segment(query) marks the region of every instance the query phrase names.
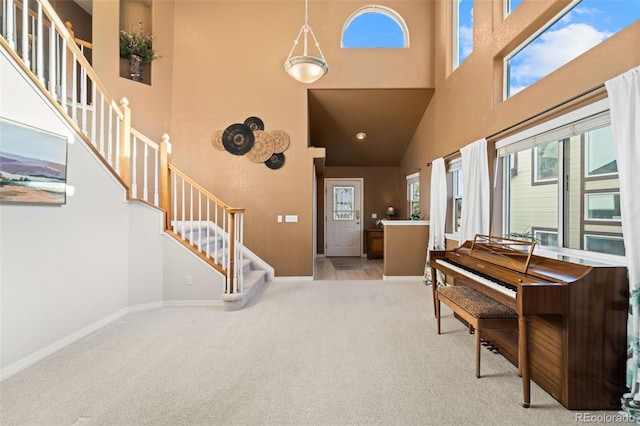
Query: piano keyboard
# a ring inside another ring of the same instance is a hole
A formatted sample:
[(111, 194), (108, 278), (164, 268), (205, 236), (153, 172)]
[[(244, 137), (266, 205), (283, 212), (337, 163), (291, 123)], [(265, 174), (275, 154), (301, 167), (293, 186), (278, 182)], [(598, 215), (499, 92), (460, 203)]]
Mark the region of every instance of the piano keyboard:
[(514, 287), (507, 284), (492, 280), (483, 276), (465, 269), (443, 259), (436, 259), (436, 263), (440, 264), (460, 274), (477, 282), (493, 289), (511, 298), (516, 299), (516, 291)]

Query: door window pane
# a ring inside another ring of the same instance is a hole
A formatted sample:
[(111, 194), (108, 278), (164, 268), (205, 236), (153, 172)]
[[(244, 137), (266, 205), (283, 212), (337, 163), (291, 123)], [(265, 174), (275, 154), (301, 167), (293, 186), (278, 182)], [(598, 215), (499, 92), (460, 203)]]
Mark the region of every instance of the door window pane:
[(333, 220), (341, 220), (348, 221), (355, 220), (355, 186), (333, 186)]

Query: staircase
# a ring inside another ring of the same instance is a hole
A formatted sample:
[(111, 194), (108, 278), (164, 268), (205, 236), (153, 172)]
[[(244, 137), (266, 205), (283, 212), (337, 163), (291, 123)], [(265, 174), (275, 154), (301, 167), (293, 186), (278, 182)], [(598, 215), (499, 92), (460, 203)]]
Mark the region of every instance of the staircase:
[(30, 0), (31, 5), (13, 0), (0, 0), (2, 6), (0, 48), (7, 57), (14, 61), (95, 154), (125, 188), (128, 200), (145, 203), (165, 212), (164, 232), (173, 237), (225, 277), (225, 289), (221, 297), (226, 311), (244, 308), (266, 280), (273, 279), (273, 269), (244, 246), (243, 238), (244, 209), (230, 206), (218, 199), (169, 162), (171, 147), (169, 136), (165, 134), (160, 142), (154, 142), (132, 127), (132, 112), (126, 99), (116, 102), (84, 56), (82, 48), (91, 49), (91, 44), (77, 41), (59, 18), (47, 0)]
[[(173, 230), (172, 235), (177, 238), (184, 244), (197, 249), (197, 253), (207, 261), (222, 264), (227, 264), (229, 260), (228, 255), (228, 246), (229, 242), (228, 235), (214, 223), (209, 221), (204, 222), (198, 221), (173, 221), (171, 225)], [(222, 293), (222, 298), (225, 310), (231, 311), (242, 309), (255, 295), (262, 287), (267, 280), (273, 279), (273, 269), (252, 253), (245, 249), (239, 263), (235, 268), (240, 278), (238, 282), (242, 283), (241, 291), (233, 293)]]

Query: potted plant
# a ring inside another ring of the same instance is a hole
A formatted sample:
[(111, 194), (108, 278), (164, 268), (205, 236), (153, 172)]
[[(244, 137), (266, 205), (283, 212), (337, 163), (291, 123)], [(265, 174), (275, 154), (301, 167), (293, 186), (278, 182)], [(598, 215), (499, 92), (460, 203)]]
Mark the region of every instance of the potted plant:
[(155, 52), (152, 46), (153, 35), (145, 32), (141, 22), (139, 22), (135, 28), (131, 28), (127, 31), (123, 30), (120, 31), (120, 57), (128, 60), (131, 79), (135, 81), (142, 81), (141, 70), (141, 62), (150, 62), (159, 57)]

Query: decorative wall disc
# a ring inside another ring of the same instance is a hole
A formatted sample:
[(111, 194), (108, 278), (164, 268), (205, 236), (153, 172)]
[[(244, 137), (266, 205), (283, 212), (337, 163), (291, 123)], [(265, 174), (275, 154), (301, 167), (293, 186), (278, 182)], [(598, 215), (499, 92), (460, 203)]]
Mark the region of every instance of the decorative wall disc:
[(277, 169), (281, 168), (284, 164), (285, 160), (285, 157), (283, 153), (274, 153), (265, 163), (266, 166), (271, 169)]
[(274, 140), (275, 147), (274, 152), (277, 153), (281, 153), (287, 150), (290, 144), (290, 140), (289, 136), (285, 131), (279, 130), (274, 130), (270, 132), (270, 133)]
[(252, 130), (246, 125), (237, 123), (229, 126), (225, 129), (222, 138), (223, 145), (228, 152), (235, 155), (243, 155), (250, 151), (254, 144), (254, 136)]
[(262, 120), (260, 118), (256, 117), (248, 117), (244, 122), (244, 124), (248, 126), (252, 131), (260, 130), (264, 130), (264, 124)]
[(267, 161), (271, 157), (274, 152), (274, 141), (271, 135), (267, 132), (260, 130), (256, 130), (253, 132), (255, 141), (253, 148), (246, 154), (247, 158), (257, 163), (261, 163)]
[(213, 134), (211, 138), (211, 143), (214, 148), (221, 151), (224, 151), (225, 149), (224, 145), (222, 141), (223, 134), (224, 130), (218, 130), (213, 133)]

